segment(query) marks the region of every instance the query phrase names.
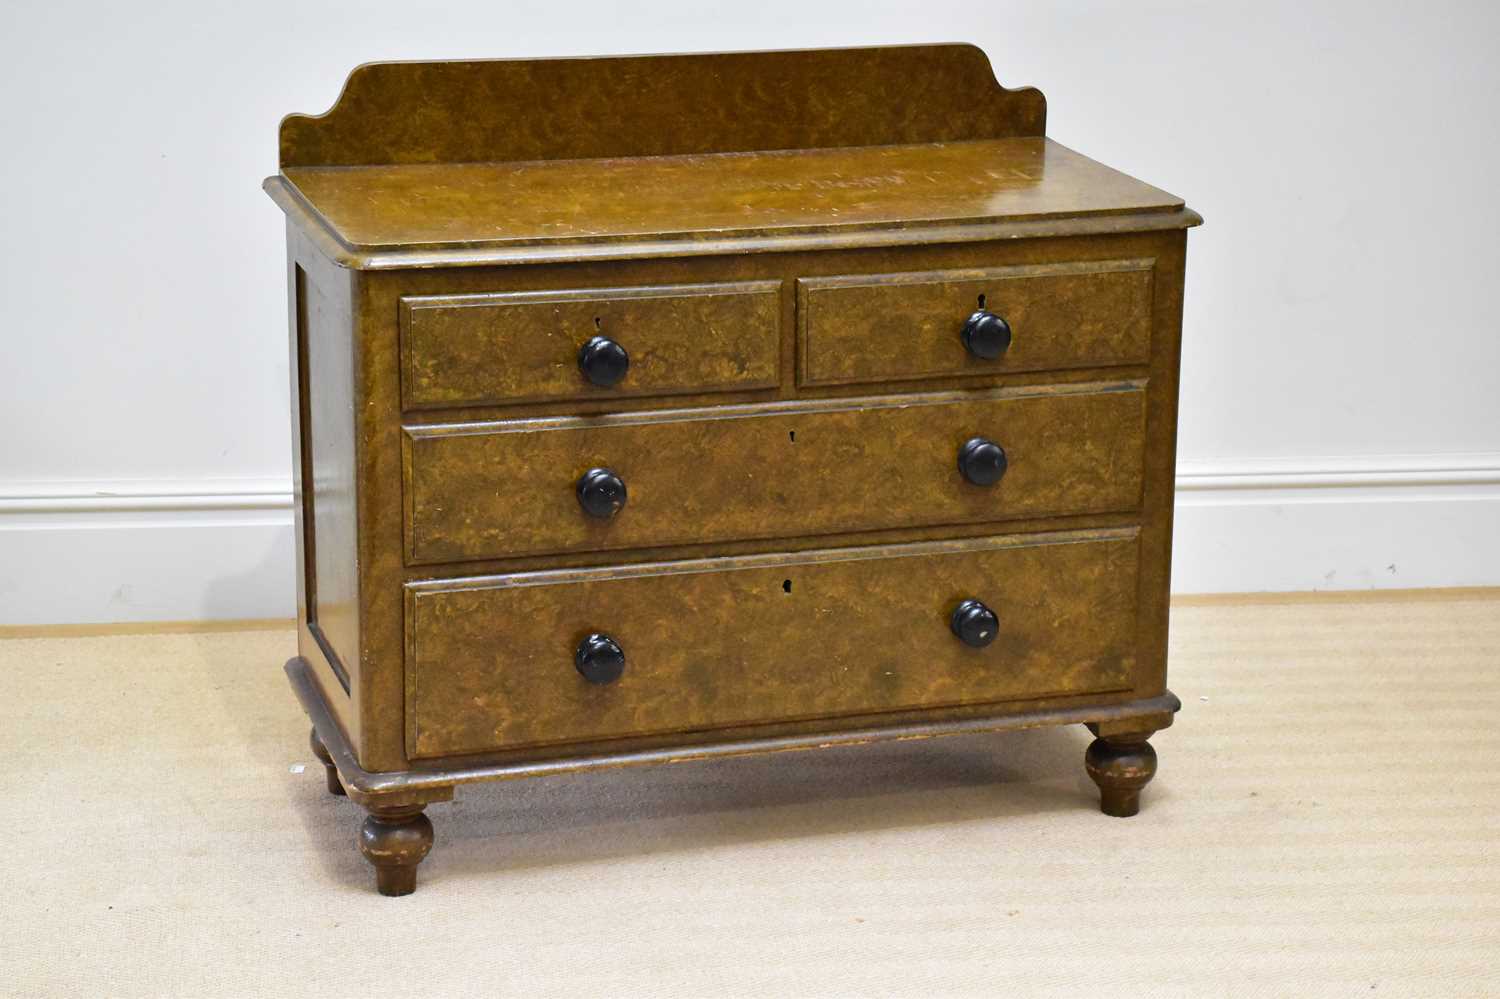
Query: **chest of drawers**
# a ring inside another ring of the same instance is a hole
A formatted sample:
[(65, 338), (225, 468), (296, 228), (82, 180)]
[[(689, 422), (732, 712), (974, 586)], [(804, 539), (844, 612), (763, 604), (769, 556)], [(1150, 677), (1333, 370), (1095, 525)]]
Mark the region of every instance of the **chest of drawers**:
[(286, 665), (332, 790), (365, 806), (360, 845), (384, 894), (408, 893), (434, 836), (425, 808), (470, 782), (733, 754), (1069, 723), (1094, 729), (1085, 762), (1109, 815), (1132, 815), (1156, 762), (1148, 739), (1179, 707), (1165, 682), (1178, 359), (1186, 230), (1201, 220), (1179, 200), (1047, 140), (1042, 94), (998, 87), (983, 53), (965, 45), (721, 55), (364, 65), (327, 114), (282, 122), (279, 173), (265, 187), (287, 215), (300, 654)]

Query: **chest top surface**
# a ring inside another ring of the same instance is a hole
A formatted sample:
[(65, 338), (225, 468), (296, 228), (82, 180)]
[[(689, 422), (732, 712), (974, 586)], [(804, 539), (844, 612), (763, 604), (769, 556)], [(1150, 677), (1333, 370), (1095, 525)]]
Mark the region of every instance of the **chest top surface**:
[(1179, 198), (1097, 163), (1045, 137), (1045, 102), (1039, 91), (999, 87), (982, 52), (966, 44), (718, 55), (370, 64), (355, 70), (335, 106), (322, 116), (289, 115), (280, 128), (280, 173), (265, 184), (272, 197), (340, 263), (361, 268), (450, 265), (978, 240), (1010, 236), (1080, 234), (1187, 227), (1200, 221)]

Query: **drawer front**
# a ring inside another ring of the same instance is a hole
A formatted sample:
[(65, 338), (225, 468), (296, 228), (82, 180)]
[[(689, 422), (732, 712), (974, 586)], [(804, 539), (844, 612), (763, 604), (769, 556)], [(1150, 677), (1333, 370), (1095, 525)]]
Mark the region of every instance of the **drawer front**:
[[(995, 521), (1025, 517), (1128, 511), (1138, 507), (1141, 493), (1145, 402), (1141, 383), (859, 399), (406, 428), (407, 553), (412, 564), (589, 550), (603, 550)], [(605, 468), (623, 480), (627, 500), (617, 514), (604, 520), (584, 513), (575, 487), (585, 472)], [(999, 481), (985, 487), (968, 482), (957, 464), (961, 448), (978, 435), (1004, 448), (1008, 465)]]
[[(665, 395), (775, 387), (779, 381), (780, 281), (445, 296), (406, 296), (401, 301), (400, 317), (403, 360), (403, 398), (407, 408), (493, 405), (536, 401)], [(579, 367), (579, 348), (597, 335), (621, 344), (629, 358), (624, 377), (609, 388), (592, 384)]]
[[(798, 282), (801, 351), (798, 380), (804, 385), (830, 385), (1067, 368), (1116, 366), (1148, 363), (1153, 303), (1153, 260), (1122, 260), (1116, 261), (802, 279)], [(982, 304), (983, 308), (1005, 319), (1011, 330), (1011, 343), (1001, 356), (989, 361), (968, 352), (960, 336), (965, 322)]]
[[(407, 592), (407, 751), (416, 758), (560, 743), (1116, 691), (1130, 688), (1135, 663), (1137, 542), (1132, 528), (593, 569), (529, 573), (467, 581), (411, 584)], [(624, 668), (612, 682), (588, 682), (575, 663), (575, 649), (593, 633), (606, 634), (624, 653)], [(950, 622), (956, 607), (968, 598), (981, 600), (999, 619), (991, 645), (974, 648), (957, 639)]]

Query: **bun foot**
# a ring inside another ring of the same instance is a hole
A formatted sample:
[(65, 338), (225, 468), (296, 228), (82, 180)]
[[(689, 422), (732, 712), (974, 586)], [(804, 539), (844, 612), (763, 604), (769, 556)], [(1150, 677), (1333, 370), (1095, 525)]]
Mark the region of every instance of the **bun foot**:
[(1086, 751), (1085, 764), (1089, 776), (1101, 791), (1101, 809), (1105, 815), (1124, 817), (1137, 815), (1140, 805), (1140, 792), (1153, 777), (1157, 768), (1157, 756), (1148, 741), (1151, 732), (1140, 734), (1118, 735), (1096, 738)]
[(319, 738), (315, 728), (310, 733), (310, 745), (313, 753), (322, 763), (325, 769), (328, 792), (333, 795), (346, 796), (347, 792), (343, 786), (329, 752)]
[(432, 822), (423, 813), (423, 804), (390, 807), (368, 806), (370, 814), (364, 819), (359, 838), (359, 847), (366, 859), (375, 867), (377, 887), (380, 894), (388, 896), (408, 895), (415, 891), (417, 866), (430, 851), (434, 838)]

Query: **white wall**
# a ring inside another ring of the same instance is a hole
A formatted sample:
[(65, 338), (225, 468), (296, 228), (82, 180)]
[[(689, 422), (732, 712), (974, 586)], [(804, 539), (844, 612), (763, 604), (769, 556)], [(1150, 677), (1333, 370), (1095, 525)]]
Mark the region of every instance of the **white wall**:
[(275, 167), (277, 122), (284, 112), (326, 109), (351, 67), (364, 60), (648, 52), (969, 40), (988, 50), (1002, 83), (1043, 88), (1054, 138), (1185, 197), (1209, 222), (1190, 237), (1176, 579), (1179, 591), (1500, 584), (1500, 346), (1494, 301), (1500, 197), (1491, 176), (1500, 153), (1500, 15), (1492, 3), (867, 3), (445, 3), (92, 4), (9, 0), (0, 10), (0, 189), (3, 193), (4, 374), (0, 378), (0, 622), (32, 622), (289, 615), (292, 593), (282, 217), (258, 186)]

